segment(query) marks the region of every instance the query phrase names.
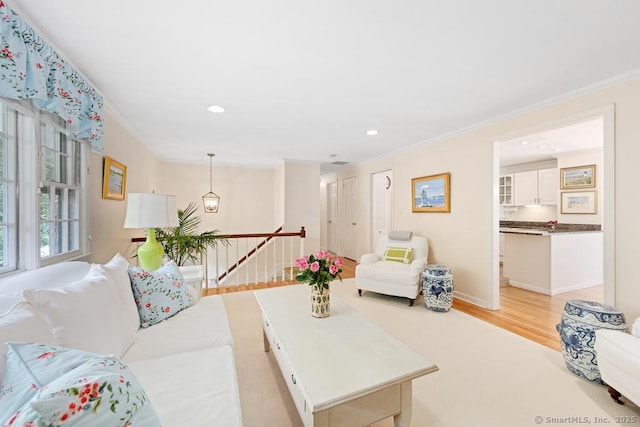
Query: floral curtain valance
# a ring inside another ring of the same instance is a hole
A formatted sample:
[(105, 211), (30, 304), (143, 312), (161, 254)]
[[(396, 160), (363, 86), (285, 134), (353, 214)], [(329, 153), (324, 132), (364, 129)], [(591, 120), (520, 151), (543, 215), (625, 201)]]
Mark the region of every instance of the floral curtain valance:
[(87, 138), (94, 150), (102, 151), (103, 124), (102, 115), (103, 97), (81, 75), (55, 52), (41, 37), (1, 0), (0, 1), (0, 96), (15, 99), (30, 99), (37, 108), (54, 113), (63, 118), (78, 138)]

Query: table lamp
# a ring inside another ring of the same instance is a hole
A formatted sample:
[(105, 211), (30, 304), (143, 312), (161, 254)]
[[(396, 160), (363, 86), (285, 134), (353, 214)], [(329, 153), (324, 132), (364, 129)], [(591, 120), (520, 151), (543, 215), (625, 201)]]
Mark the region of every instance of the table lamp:
[(145, 243), (140, 246), (137, 251), (138, 260), (141, 267), (146, 270), (155, 270), (159, 268), (162, 262), (164, 250), (162, 246), (156, 239), (155, 232), (155, 228), (174, 227), (178, 225), (178, 220), (175, 195), (160, 194), (152, 193), (127, 193), (127, 207), (124, 228), (146, 228), (147, 232), (147, 237)]

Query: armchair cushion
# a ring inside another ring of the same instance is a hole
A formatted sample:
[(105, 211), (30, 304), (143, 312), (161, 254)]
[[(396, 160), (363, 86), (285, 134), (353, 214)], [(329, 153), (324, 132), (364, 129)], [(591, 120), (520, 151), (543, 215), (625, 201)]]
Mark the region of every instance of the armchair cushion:
[(360, 264), (372, 264), (381, 260), (382, 258), (377, 254), (373, 253), (370, 253), (362, 255), (360, 262)]
[(411, 262), (413, 254), (413, 248), (409, 247), (399, 247), (391, 246), (386, 248), (383, 256), (384, 260), (389, 261), (401, 262), (402, 263), (407, 264)]

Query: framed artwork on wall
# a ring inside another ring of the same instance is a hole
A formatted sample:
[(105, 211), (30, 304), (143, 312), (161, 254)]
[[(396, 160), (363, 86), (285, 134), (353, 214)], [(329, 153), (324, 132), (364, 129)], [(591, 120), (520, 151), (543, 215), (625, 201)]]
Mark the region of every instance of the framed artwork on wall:
[(572, 192), (561, 192), (561, 214), (597, 214), (596, 197), (596, 190), (592, 191)]
[(561, 189), (593, 188), (595, 187), (595, 180), (596, 164), (590, 165), (565, 168), (560, 168)]
[(103, 178), (102, 198), (105, 199), (124, 200), (126, 187), (126, 177), (127, 167), (123, 164), (107, 156), (104, 157)]
[(444, 173), (435, 175), (421, 177), (412, 179), (412, 212), (450, 212), (450, 173)]

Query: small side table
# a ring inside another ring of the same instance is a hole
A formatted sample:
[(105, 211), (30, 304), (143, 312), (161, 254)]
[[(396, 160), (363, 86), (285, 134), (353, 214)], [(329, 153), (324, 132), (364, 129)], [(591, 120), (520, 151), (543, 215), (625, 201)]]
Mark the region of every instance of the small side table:
[(627, 327), (623, 313), (614, 307), (596, 302), (581, 300), (570, 300), (566, 302), (561, 321), (556, 328), (560, 335), (562, 351), (567, 368), (576, 375), (596, 383), (605, 384), (601, 377), (597, 362), (597, 354), (594, 347), (596, 337), (594, 332), (599, 329), (610, 329), (626, 331)]
[(432, 311), (441, 312), (445, 312), (449, 311), (452, 305), (454, 288), (452, 272), (448, 267), (441, 265), (427, 265), (424, 269), (423, 274), (422, 287), (425, 306)]

